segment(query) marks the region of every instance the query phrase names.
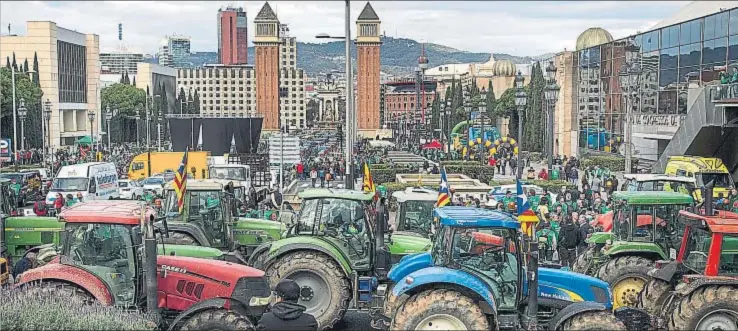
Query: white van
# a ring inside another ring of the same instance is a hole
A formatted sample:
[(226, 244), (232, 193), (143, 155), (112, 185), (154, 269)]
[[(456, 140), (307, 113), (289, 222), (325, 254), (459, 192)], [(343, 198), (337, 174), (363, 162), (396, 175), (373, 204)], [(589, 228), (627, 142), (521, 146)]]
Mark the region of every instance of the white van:
[(66, 198), (69, 193), (76, 198), (77, 193), (82, 193), (83, 201), (116, 199), (119, 198), (118, 185), (118, 176), (115, 165), (109, 162), (93, 162), (80, 164), (63, 166), (52, 181), (52, 185), (46, 199), (46, 204), (50, 205), (54, 203), (57, 194), (60, 193)]

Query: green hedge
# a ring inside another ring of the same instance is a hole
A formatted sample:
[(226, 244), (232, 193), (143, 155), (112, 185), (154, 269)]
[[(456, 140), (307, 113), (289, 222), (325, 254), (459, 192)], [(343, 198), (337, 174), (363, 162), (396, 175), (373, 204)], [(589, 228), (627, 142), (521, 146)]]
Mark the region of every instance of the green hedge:
[[(541, 187), (555, 192), (559, 191), (562, 186), (566, 186), (568, 190), (572, 190), (577, 189), (576, 185), (566, 181), (562, 180), (531, 180), (523, 179), (523, 182), (527, 184), (540, 186)], [(515, 180), (493, 180), (488, 182), (490, 186), (512, 185), (516, 183)]]
[(595, 155), (591, 156), (587, 156), (581, 160), (581, 168), (591, 167), (593, 168), (597, 165), (601, 167), (607, 168), (611, 171), (625, 171), (625, 158), (618, 156), (610, 156)]
[(459, 165), (446, 165), (445, 168), (447, 173), (456, 174), (463, 174), (468, 176), (471, 178), (479, 180), (482, 182), (488, 182), (494, 178), (495, 168), (487, 165), (474, 164), (469, 162), (465, 164)]
[(405, 167), (394, 167), (396, 168), (374, 169), (370, 169), (372, 177), (375, 183), (396, 182), (396, 174), (414, 174), (418, 173), (418, 169), (409, 168)]
[(50, 288), (29, 287), (24, 289), (14, 288), (6, 288), (0, 290), (0, 316), (2, 330), (156, 330), (156, 324), (144, 314), (137, 312), (128, 312), (112, 306), (103, 306), (97, 302), (90, 304), (84, 302), (81, 298), (58, 292)]

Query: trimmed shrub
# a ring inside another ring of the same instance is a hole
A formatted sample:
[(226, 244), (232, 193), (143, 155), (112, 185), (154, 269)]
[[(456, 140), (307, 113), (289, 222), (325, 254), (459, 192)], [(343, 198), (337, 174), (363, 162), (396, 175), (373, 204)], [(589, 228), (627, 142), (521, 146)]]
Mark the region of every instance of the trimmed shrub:
[(613, 156), (593, 155), (591, 156), (587, 156), (581, 160), (581, 168), (583, 169), (589, 166), (593, 168), (597, 165), (608, 169), (611, 171), (625, 171), (625, 158), (620, 156)]
[(394, 168), (374, 169), (370, 169), (373, 181), (377, 183), (395, 182), (397, 174), (418, 174), (418, 169), (409, 168), (403, 167), (396, 167)]
[(477, 163), (476, 164), (469, 162), (465, 164), (461, 165), (447, 165), (446, 168), (447, 173), (458, 174), (465, 174), (471, 178), (479, 180), (482, 182), (488, 182), (494, 178), (495, 168), (487, 165), (481, 165)]
[(0, 289), (0, 317), (3, 330), (156, 330), (156, 324), (144, 314), (137, 312), (127, 312), (112, 306), (104, 306), (96, 302), (92, 304), (85, 303), (80, 297), (66, 295), (63, 293), (31, 287), (22, 289), (18, 288), (10, 288)]
[[(554, 192), (559, 191), (562, 186), (566, 186), (568, 190), (576, 190), (577, 186), (566, 181), (562, 180), (532, 180), (522, 179), (523, 183), (532, 185), (536, 185)], [(491, 186), (511, 185), (516, 183), (515, 180), (493, 180), (489, 182), (490, 187)]]

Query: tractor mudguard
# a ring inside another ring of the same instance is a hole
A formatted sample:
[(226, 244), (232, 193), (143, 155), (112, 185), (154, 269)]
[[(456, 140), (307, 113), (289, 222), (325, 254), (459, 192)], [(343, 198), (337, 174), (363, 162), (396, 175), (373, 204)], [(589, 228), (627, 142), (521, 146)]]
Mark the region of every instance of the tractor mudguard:
[(178, 232), (185, 233), (189, 235), (199, 242), (201, 246), (211, 247), (211, 244), (201, 229), (197, 227), (187, 223), (167, 223), (169, 232)]
[(658, 256), (655, 260), (661, 259), (666, 260), (670, 257), (663, 251), (661, 247), (654, 243), (640, 242), (615, 242), (609, 249), (605, 251), (605, 254), (612, 258), (622, 255), (636, 255), (647, 256), (649, 255)]
[(550, 320), (548, 330), (555, 331), (564, 324), (567, 320), (576, 315), (584, 312), (595, 311), (608, 311), (604, 304), (593, 302), (575, 302), (577, 303), (572, 303), (562, 309)]
[(200, 312), (211, 309), (229, 309), (234, 311), (241, 315), (250, 319), (251, 323), (255, 325), (258, 321), (250, 311), (248, 305), (245, 304), (235, 299), (218, 297), (216, 298), (211, 298), (194, 304), (178, 315), (169, 326), (168, 331), (178, 330), (178, 325), (189, 317)]
[(661, 260), (661, 267), (657, 269), (653, 269), (648, 272), (648, 275), (654, 278), (662, 280), (667, 282), (671, 282), (675, 274), (677, 273), (678, 265), (675, 261), (665, 261)]
[(683, 278), (690, 281), (684, 281), (677, 285), (674, 291), (677, 294), (683, 297), (687, 296), (696, 290), (703, 287), (708, 286), (719, 286), (721, 285), (736, 286), (737, 281), (736, 281), (735, 277), (721, 276), (705, 277), (701, 275), (687, 275)]
[(260, 255), (268, 253), (271, 247), (271, 243), (265, 243), (256, 247), (249, 258), (248, 257), (247, 265), (251, 266), (255, 266), (256, 261)]
[(397, 282), (392, 289), (392, 294), (399, 297), (406, 293), (410, 292), (414, 289), (426, 285), (437, 286), (437, 284), (450, 284), (465, 288), (479, 295), (489, 306), (492, 312), (496, 311), (496, 304), (494, 295), (488, 285), (473, 275), (465, 272), (444, 267), (429, 267), (411, 273), (404, 277), (405, 281)]
[(43, 266), (26, 271), (21, 276), (21, 281), (15, 286), (19, 286), (47, 281), (56, 281), (65, 282), (81, 288), (89, 293), (104, 306), (112, 305), (114, 301), (109, 288), (99, 277), (87, 271), (77, 267), (65, 264), (51, 262)]
[(419, 253), (403, 256), (398, 263), (392, 268), (388, 274), (389, 279), (396, 283), (398, 282), (407, 275), (422, 268), (431, 267), (433, 264), (431, 253)]
[(612, 240), (613, 236), (611, 232), (597, 232), (590, 234), (590, 237), (585, 240), (586, 243), (593, 244), (591, 243), (598, 244), (606, 244), (607, 239), (608, 240)]
[(302, 250), (313, 250), (327, 255), (339, 264), (346, 276), (351, 275), (352, 271), (351, 265), (348, 260), (337, 248), (323, 240), (313, 237), (305, 237), (301, 236), (282, 239), (271, 243), (270, 249), (263, 265), (264, 269), (282, 255), (295, 251)]

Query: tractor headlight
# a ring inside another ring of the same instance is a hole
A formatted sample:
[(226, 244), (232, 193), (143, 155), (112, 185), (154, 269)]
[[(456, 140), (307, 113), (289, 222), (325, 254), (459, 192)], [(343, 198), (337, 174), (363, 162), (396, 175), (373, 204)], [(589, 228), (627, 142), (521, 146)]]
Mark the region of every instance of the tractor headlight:
[(261, 297), (253, 296), (249, 301), (249, 306), (268, 306), (272, 298), (271, 294), (270, 296), (265, 297)]

